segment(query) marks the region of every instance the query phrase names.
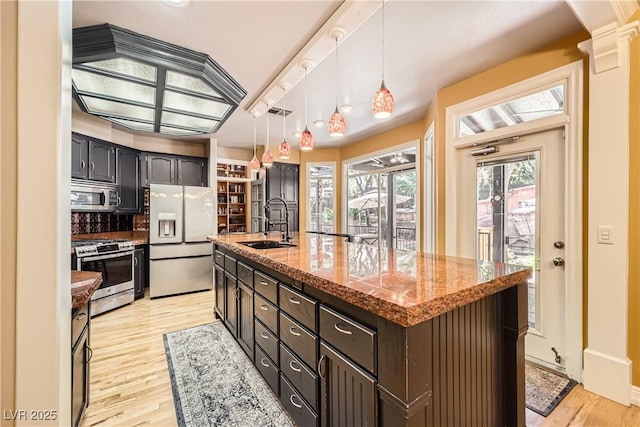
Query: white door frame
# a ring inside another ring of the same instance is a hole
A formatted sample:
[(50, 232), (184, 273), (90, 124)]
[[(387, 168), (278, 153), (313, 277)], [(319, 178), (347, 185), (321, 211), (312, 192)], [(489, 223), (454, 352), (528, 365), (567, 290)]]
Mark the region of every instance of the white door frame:
[[(581, 60), (464, 102), (446, 108), (445, 157), (446, 170), (445, 179), (446, 234), (445, 239), (445, 251), (447, 255), (457, 255), (458, 248), (457, 217), (457, 195), (458, 191), (456, 149), (512, 136), (534, 133), (558, 127), (565, 127), (565, 238), (566, 246), (565, 287), (566, 371), (569, 376), (581, 383), (582, 378), (583, 282), (582, 274), (583, 256), (582, 224), (583, 208), (582, 192), (583, 188), (583, 131), (583, 64)], [(460, 116), (557, 85), (565, 84), (565, 113), (537, 120), (461, 138), (459, 138), (458, 125)]]
[[(310, 171), (313, 166), (325, 166), (333, 168), (333, 183), (334, 187), (332, 200), (334, 213), (333, 220), (333, 232), (337, 234), (337, 220), (339, 214), (336, 209), (337, 197), (337, 193), (336, 189), (337, 185), (337, 161), (326, 161), (322, 162), (307, 162), (305, 171), (306, 181), (306, 188), (310, 190), (311, 186)], [(307, 200), (305, 200), (305, 208), (307, 213), (306, 220), (306, 229), (310, 231), (311, 218), (309, 206), (310, 196), (308, 195)]]

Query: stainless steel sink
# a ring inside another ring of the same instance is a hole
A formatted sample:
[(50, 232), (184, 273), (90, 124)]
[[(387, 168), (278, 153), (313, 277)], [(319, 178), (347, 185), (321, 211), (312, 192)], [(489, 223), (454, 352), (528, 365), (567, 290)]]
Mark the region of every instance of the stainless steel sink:
[(253, 241), (237, 242), (243, 245), (256, 249), (264, 249), (283, 248), (296, 247), (297, 245), (290, 243), (286, 242), (282, 242), (270, 240), (256, 240), (258, 241)]

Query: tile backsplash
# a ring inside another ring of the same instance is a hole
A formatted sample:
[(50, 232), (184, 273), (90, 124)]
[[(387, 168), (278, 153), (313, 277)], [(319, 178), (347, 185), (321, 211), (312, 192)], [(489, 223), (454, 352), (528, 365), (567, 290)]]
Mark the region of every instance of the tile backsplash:
[(87, 213), (81, 212), (71, 212), (71, 235), (77, 234), (98, 233), (121, 231), (133, 231), (133, 215), (116, 215), (112, 213), (103, 213), (91, 212)]

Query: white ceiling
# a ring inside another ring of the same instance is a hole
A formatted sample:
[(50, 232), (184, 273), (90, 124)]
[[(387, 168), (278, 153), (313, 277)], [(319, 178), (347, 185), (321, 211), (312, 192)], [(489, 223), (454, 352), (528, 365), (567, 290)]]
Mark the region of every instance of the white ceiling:
[[(382, 14), (381, 9), (340, 44), (338, 88), (335, 77), (335, 55), (331, 55), (308, 73), (308, 119), (318, 147), (340, 146), (410, 123), (423, 117), (437, 90), (578, 31), (582, 26), (564, 1), (434, 1), (422, 0), (404, 1), (388, 0), (385, 6), (385, 83), (394, 95), (396, 107), (391, 119), (375, 120), (371, 113), (371, 98), (379, 86), (381, 75)], [(215, 135), (220, 145), (230, 147), (253, 147), (253, 119), (246, 109), (343, 2), (333, 1), (210, 1), (192, 0), (184, 7), (173, 7), (163, 1), (77, 1), (73, 3), (73, 28), (108, 23), (208, 54), (248, 91), (239, 107)], [(287, 110), (294, 110), (287, 118), (287, 139), (295, 148), (298, 139), (291, 133), (304, 128), (304, 83), (293, 87), (287, 95)], [(329, 136), (326, 127), (317, 128), (310, 123), (318, 118), (327, 121), (335, 106), (336, 89), (339, 104), (350, 103), (355, 109), (346, 115), (347, 135), (337, 139)], [(282, 118), (270, 115), (270, 143), (273, 148), (282, 141)], [(257, 118), (259, 146), (266, 142), (266, 117)], [(274, 106), (283, 108), (281, 100)]]

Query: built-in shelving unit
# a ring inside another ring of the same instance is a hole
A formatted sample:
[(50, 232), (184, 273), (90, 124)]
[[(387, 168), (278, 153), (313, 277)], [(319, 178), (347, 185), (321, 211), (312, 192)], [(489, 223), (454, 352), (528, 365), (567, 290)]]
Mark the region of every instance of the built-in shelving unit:
[(248, 164), (230, 163), (217, 162), (217, 230), (218, 234), (227, 233), (243, 233), (249, 231), (248, 223), (249, 213), (249, 195), (248, 191), (250, 178)]

